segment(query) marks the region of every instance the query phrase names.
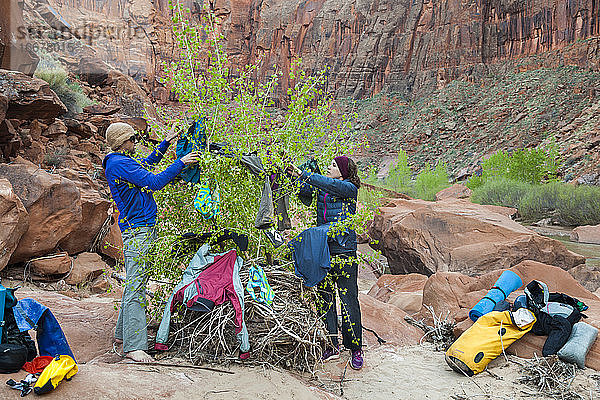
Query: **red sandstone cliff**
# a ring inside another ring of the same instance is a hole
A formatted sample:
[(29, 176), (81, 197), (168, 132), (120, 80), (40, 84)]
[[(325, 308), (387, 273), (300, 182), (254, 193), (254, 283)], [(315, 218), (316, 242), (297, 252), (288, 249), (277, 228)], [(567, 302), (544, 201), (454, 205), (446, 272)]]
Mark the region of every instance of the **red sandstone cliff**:
[[(330, 66), (329, 89), (339, 97), (366, 97), (387, 88), (397, 92), (414, 93), (434, 88), (460, 76), (478, 76), (496, 61), (538, 54), (572, 45), (564, 56), (541, 61), (552, 64), (562, 63), (598, 68), (600, 46), (597, 39), (600, 33), (600, 2), (593, 0), (537, 0), (521, 1), (493, 0), (445, 1), (401, 0), (315, 0), (216, 0), (209, 3), (220, 17), (228, 42), (227, 49), (236, 66), (261, 59), (263, 74), (270, 74), (276, 64), (284, 73), (284, 91), (291, 58), (298, 55), (303, 58), (305, 67), (315, 70)], [(43, 19), (63, 21), (72, 29), (91, 37), (90, 42), (105, 61), (142, 82), (146, 81), (152, 86), (161, 61), (173, 58), (173, 46), (169, 26), (170, 11), (167, 0), (25, 0)], [(201, 10), (202, 0), (180, 0), (196, 14)], [(117, 28), (121, 35), (112, 36), (102, 33), (96, 37), (88, 32), (105, 32), (107, 27)]]

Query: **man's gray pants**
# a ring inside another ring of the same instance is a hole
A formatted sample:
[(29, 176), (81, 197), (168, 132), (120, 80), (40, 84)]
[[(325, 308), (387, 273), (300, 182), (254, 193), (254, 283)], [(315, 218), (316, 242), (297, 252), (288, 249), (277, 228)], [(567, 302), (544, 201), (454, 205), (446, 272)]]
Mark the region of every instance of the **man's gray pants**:
[(115, 338), (123, 340), (123, 352), (126, 353), (137, 350), (148, 350), (147, 340), (146, 302), (146, 286), (148, 278), (145, 259), (151, 244), (156, 238), (156, 227), (141, 227), (126, 230), (122, 235), (124, 244), (124, 261), (126, 273), (126, 281), (123, 293), (121, 307), (118, 318), (115, 333)]

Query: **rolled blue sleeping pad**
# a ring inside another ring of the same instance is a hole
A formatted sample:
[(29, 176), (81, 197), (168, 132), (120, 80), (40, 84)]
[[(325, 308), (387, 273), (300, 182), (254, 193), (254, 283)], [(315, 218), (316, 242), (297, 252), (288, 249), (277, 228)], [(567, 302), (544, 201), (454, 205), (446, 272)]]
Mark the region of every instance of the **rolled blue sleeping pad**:
[(493, 310), (496, 304), (506, 299), (510, 293), (522, 286), (522, 280), (516, 273), (508, 270), (503, 272), (494, 285), (488, 292), (469, 312), (470, 319), (475, 322), (481, 316)]

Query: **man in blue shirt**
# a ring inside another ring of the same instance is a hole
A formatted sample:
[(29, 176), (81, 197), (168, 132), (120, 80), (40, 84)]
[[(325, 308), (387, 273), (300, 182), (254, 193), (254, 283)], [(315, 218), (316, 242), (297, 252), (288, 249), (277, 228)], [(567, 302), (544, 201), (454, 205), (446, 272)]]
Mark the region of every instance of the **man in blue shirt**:
[(185, 166), (198, 162), (199, 154), (195, 152), (190, 153), (174, 162), (162, 172), (155, 175), (149, 171), (162, 159), (170, 144), (178, 136), (174, 124), (165, 140), (146, 158), (139, 161), (133, 158), (135, 151), (135, 130), (127, 123), (113, 123), (107, 128), (106, 135), (107, 142), (113, 151), (104, 158), (103, 165), (112, 197), (119, 211), (119, 225), (122, 233), (124, 245), (124, 261), (126, 272), (126, 283), (123, 294), (121, 307), (115, 332), (115, 341), (123, 344), (123, 352), (125, 356), (139, 362), (149, 362), (153, 360), (146, 352), (148, 348), (147, 339), (147, 326), (145, 309), (146, 303), (146, 296), (145, 292), (147, 280), (146, 263), (144, 259), (152, 242), (156, 239), (156, 218), (157, 208), (153, 196), (153, 192), (160, 190), (177, 177)]

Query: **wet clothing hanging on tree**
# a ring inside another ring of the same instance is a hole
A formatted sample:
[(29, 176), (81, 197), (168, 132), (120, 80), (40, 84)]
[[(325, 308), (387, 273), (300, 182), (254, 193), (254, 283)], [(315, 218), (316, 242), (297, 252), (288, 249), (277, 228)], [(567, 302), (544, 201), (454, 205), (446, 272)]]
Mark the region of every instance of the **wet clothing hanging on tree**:
[(192, 240), (196, 242), (201, 245), (212, 239), (212, 243), (216, 245), (221, 243), (227, 240), (232, 240), (237, 247), (238, 247), (240, 251), (244, 252), (248, 250), (249, 243), (249, 239), (247, 235), (238, 233), (234, 231), (227, 229), (222, 230), (224, 231), (216, 232), (208, 232), (199, 234), (197, 233), (189, 232), (182, 235), (181, 238), (185, 240)]
[(198, 311), (208, 312), (215, 306), (230, 300), (235, 310), (236, 336), (242, 352), (247, 352), (250, 348), (247, 328), (244, 321), (244, 312), (243, 289), (239, 274), (243, 264), (243, 260), (237, 254), (235, 250), (219, 254), (211, 254), (209, 244), (204, 244), (193, 257), (184, 273), (181, 281), (177, 284), (165, 306), (161, 322), (157, 333), (155, 349), (166, 350), (166, 345), (170, 329), (170, 318), (177, 304), (182, 304)]
[(323, 280), (331, 267), (330, 262), (330, 250), (329, 239), (331, 239), (336, 242), (337, 246), (343, 246), (348, 238), (348, 235), (339, 235), (333, 238), (328, 237), (328, 232), (330, 228), (330, 224), (324, 224), (319, 226), (306, 229), (288, 243), (291, 248), (295, 267), (295, 274), (303, 279), (305, 287), (313, 287)]
[[(191, 125), (187, 132), (178, 140), (176, 147), (176, 156), (179, 160), (184, 156), (194, 151), (203, 151), (206, 149), (207, 141), (207, 137), (205, 131), (205, 127), (204, 118), (201, 118)], [(192, 183), (199, 183), (201, 179), (201, 173), (200, 168), (196, 163), (185, 167), (179, 175), (184, 181)]]

